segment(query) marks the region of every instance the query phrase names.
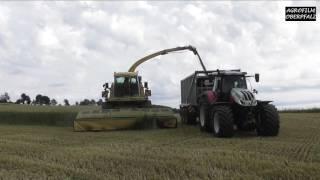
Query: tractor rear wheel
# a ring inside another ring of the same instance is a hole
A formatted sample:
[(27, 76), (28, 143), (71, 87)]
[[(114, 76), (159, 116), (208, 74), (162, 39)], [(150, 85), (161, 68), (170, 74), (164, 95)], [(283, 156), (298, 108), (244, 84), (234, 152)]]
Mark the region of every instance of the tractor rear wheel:
[(201, 105), (199, 111), (199, 118), (200, 130), (202, 131), (211, 132), (210, 120), (208, 111), (208, 107), (205, 105)]
[(210, 112), (211, 125), (214, 136), (219, 137), (232, 137), (234, 134), (234, 123), (232, 109), (228, 106), (215, 106), (217, 107), (213, 107), (211, 113)]
[(279, 120), (279, 115), (275, 106), (271, 104), (269, 104), (261, 106), (260, 111), (257, 118), (257, 134), (260, 136), (277, 136), (279, 132), (280, 121)]

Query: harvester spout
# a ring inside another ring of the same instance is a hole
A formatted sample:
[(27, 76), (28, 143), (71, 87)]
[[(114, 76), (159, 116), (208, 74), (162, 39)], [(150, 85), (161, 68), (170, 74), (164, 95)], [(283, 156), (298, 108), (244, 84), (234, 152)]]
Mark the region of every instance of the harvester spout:
[(193, 52), (197, 56), (204, 71), (207, 72), (207, 71), (198, 52), (197, 52), (196, 48), (190, 45), (188, 46), (177, 47), (175, 48), (165, 49), (154, 53), (144, 57), (138, 60), (132, 65), (128, 71), (129, 72), (134, 72), (137, 67), (144, 62), (145, 62), (151, 59), (160, 55), (164, 55), (173, 52), (178, 51), (189, 50)]

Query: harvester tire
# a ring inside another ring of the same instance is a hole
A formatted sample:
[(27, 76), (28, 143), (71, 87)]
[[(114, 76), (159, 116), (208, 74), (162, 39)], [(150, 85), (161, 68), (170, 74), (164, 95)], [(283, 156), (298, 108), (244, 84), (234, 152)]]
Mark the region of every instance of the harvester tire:
[(277, 136), (279, 132), (280, 123), (279, 119), (279, 115), (277, 110), (275, 106), (271, 104), (268, 104), (261, 106), (260, 111), (257, 118), (257, 134), (260, 136)]
[(212, 129), (210, 123), (211, 123), (210, 120), (208, 110), (208, 106), (204, 105), (201, 105), (199, 111), (199, 118), (200, 130), (206, 132), (211, 132)]
[(210, 115), (211, 124), (213, 135), (217, 137), (232, 137), (234, 134), (234, 122), (233, 115), (231, 107), (227, 106), (216, 106), (212, 108)]

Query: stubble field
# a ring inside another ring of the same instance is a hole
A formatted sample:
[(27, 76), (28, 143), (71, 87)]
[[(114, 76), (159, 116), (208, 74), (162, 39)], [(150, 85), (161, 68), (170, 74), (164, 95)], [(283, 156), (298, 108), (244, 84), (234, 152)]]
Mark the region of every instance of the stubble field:
[(235, 137), (226, 139), (214, 138), (209, 134), (200, 132), (197, 127), (189, 126), (181, 126), (176, 129), (135, 130), (106, 132), (73, 132), (72, 127), (65, 127), (30, 125), (16, 125), (0, 124), (0, 178), (5, 179), (281, 179), (320, 179), (320, 113), (282, 113), (280, 133), (278, 137), (258, 137), (253, 133), (237, 133)]

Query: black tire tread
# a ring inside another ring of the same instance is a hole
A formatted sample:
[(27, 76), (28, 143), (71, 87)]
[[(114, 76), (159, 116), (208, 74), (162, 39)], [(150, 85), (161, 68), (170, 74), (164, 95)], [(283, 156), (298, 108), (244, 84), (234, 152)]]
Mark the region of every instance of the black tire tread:
[(277, 136), (279, 132), (280, 125), (279, 116), (278, 112), (275, 106), (271, 104), (266, 104), (268, 105), (263, 105), (261, 109), (260, 122), (257, 129), (258, 135), (263, 136)]
[[(208, 107), (204, 107), (206, 108), (205, 111), (205, 125), (203, 126), (201, 126), (200, 113), (201, 113), (199, 109), (199, 122), (200, 130), (203, 132), (210, 132), (212, 131), (211, 124), (208, 111), (209, 108)], [(204, 106), (206, 106), (205, 104)], [(201, 107), (200, 108), (201, 110)]]
[(182, 119), (182, 123), (188, 125), (195, 125), (196, 123), (196, 118), (194, 113), (190, 113), (186, 107), (182, 108), (182, 110), (181, 114), (180, 114)]
[[(228, 106), (217, 106), (213, 108), (211, 116), (211, 122), (213, 134), (218, 137), (230, 137), (234, 136), (234, 132), (233, 125), (234, 125), (233, 114), (232, 109)], [(219, 123), (220, 123), (221, 131), (218, 133), (220, 134), (216, 134), (214, 130), (214, 114), (217, 113), (218, 111), (221, 116)]]

